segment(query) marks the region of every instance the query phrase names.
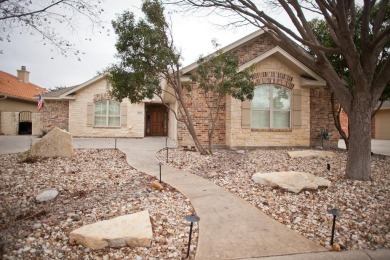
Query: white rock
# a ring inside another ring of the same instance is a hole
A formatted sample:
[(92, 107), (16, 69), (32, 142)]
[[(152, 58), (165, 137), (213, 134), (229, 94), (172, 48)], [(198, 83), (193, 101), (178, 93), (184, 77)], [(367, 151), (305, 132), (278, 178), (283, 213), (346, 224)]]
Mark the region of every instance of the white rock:
[[(43, 202), (52, 200), (56, 198), (58, 194), (58, 191), (55, 189), (48, 189), (41, 191), (36, 197), (36, 201), (39, 202)], [(37, 226), (39, 229), (38, 225)]]
[(267, 185), (273, 187), (279, 187), (295, 193), (298, 193), (305, 189), (315, 190), (321, 187), (329, 187), (331, 184), (331, 182), (322, 177), (318, 177), (308, 173), (300, 172), (288, 171), (290, 172), (280, 172), (260, 173), (256, 173), (252, 176), (252, 180), (257, 183), (264, 185)]
[(133, 214), (121, 216), (110, 220), (105, 220), (84, 226), (71, 232), (69, 238), (70, 243), (79, 243), (86, 247), (88, 247), (95, 250), (107, 247), (122, 247), (127, 246), (134, 247), (138, 246), (149, 247), (153, 238), (152, 228), (150, 220), (149, 212), (147, 210)]

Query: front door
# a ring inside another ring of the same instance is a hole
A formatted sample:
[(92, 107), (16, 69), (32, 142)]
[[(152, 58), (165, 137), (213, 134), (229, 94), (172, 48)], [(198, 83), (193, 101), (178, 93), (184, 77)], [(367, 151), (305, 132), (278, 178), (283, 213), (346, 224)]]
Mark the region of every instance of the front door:
[(166, 108), (162, 106), (148, 106), (147, 108), (146, 129), (146, 135), (153, 136), (167, 136), (167, 125), (168, 117)]

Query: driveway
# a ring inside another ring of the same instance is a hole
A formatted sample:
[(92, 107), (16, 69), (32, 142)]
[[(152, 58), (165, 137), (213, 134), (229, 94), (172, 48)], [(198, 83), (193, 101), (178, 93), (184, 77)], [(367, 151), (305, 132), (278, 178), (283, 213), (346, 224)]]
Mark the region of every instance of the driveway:
[[(390, 156), (390, 140), (384, 140), (372, 139), (371, 145), (372, 147), (372, 152), (376, 154), (380, 154), (388, 156)], [(344, 140), (340, 139), (338, 145), (339, 148), (344, 149), (345, 149), (345, 144)]]
[[(17, 153), (26, 151), (31, 147), (29, 146), (33, 144), (40, 140), (40, 138), (29, 136), (0, 136), (0, 154)], [(74, 148), (83, 148), (87, 147), (92, 148), (115, 148), (115, 139), (111, 138), (74, 138)], [(381, 154), (383, 155), (390, 156), (390, 140), (382, 140), (372, 139), (372, 151), (377, 154)], [(345, 149), (345, 142), (341, 139), (338, 144), (338, 148)], [(134, 140), (143, 140), (141, 139), (131, 139)]]

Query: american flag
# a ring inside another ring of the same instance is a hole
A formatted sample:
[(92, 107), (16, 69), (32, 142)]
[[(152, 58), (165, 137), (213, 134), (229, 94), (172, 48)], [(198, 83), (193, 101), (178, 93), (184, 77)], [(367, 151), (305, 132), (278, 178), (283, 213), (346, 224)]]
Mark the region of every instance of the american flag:
[(38, 96), (38, 103), (37, 108), (39, 112), (42, 108), (43, 106), (43, 98), (40, 93)]

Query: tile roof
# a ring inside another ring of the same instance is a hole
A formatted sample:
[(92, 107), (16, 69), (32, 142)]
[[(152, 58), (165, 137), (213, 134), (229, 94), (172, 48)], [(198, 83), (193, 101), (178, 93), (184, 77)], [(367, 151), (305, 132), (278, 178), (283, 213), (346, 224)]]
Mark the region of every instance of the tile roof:
[(0, 94), (16, 98), (31, 100), (37, 101), (35, 100), (37, 99), (33, 97), (37, 95), (46, 92), (47, 90), (32, 83), (24, 83), (20, 81), (17, 77), (8, 73), (1, 71), (0, 72)]

